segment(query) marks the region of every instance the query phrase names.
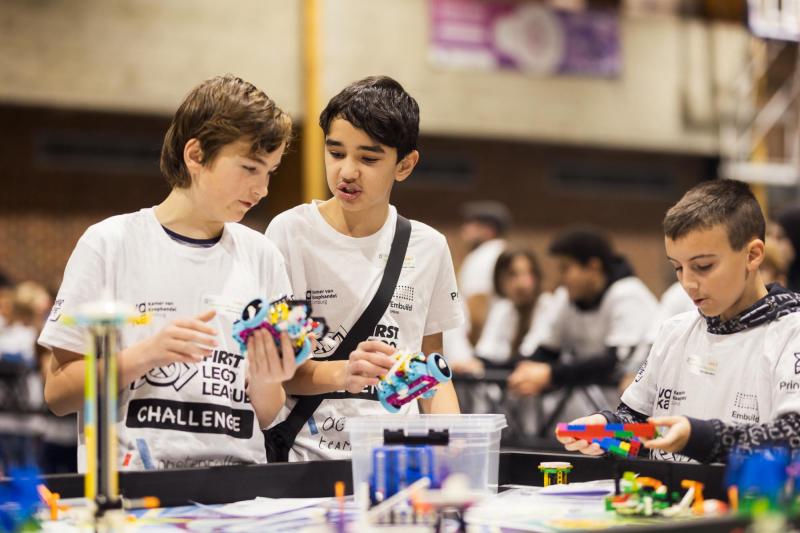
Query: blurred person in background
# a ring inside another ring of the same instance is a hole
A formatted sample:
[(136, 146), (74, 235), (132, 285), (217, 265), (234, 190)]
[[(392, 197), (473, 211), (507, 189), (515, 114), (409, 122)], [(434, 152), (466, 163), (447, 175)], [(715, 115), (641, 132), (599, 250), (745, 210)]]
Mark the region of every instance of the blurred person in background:
[(10, 318), (13, 298), (14, 286), (9, 277), (0, 270), (0, 328), (3, 328), (8, 322)]
[[(48, 367), (52, 364), (52, 351), (36, 344), (36, 354), (38, 371), (31, 372), (28, 377), (30, 405), (31, 410), (42, 412), (31, 419), (31, 424), (36, 426), (30, 431), (38, 436), (39, 466), (43, 473), (73, 473), (77, 471), (77, 444), (78, 433), (76, 414), (58, 417), (45, 408), (43, 393), (44, 381)], [(38, 337), (52, 307), (53, 301), (52, 293), (40, 284), (32, 281), (26, 281), (19, 284), (16, 290), (17, 300), (27, 308), (25, 321), (34, 335), (34, 339)]]
[(457, 374), (481, 375), (483, 367), (479, 360), (474, 357), (474, 347), (480, 337), (491, 306), (497, 297), (493, 285), (493, 272), (498, 257), (506, 246), (505, 236), (511, 223), (511, 217), (509, 209), (501, 203), (493, 201), (478, 201), (464, 204), (461, 209), (462, 223), (460, 230), (460, 237), (470, 251), (464, 258), (458, 271), (457, 280), (466, 321), (462, 326), (445, 332), (443, 336), (444, 350), (453, 371)]
[(26, 280), (9, 291), (10, 297), (4, 307), (4, 324), (0, 330), (0, 406), (0, 461), (7, 466), (20, 463), (33, 464), (37, 458), (41, 420), (38, 416), (43, 404), (42, 381), (37, 371), (38, 363), (36, 341), (51, 303), (50, 296), (40, 284)]
[(771, 243), (766, 243), (765, 250), (764, 259), (759, 268), (762, 279), (766, 286), (776, 282), (783, 287), (787, 287), (787, 278), (788, 264), (785, 259), (785, 257), (778, 245)]
[(785, 210), (773, 221), (767, 222), (766, 242), (776, 244), (787, 267), (787, 280), (786, 289), (797, 292), (800, 288), (800, 261), (798, 261), (797, 252), (800, 248), (800, 205)]
[[(498, 297), (491, 307), (480, 338), (475, 350), (476, 355), (474, 365), (482, 371), (486, 368), (510, 370), (520, 361), (522, 351), (529, 354), (533, 352), (544, 329), (542, 325), (547, 318), (548, 304), (552, 294), (541, 292), (542, 276), (539, 263), (532, 251), (524, 248), (512, 248), (500, 253), (493, 272), (493, 288)], [(508, 427), (503, 433), (503, 444), (526, 445), (535, 432), (537, 420), (528, 415), (536, 409), (531, 397), (522, 398), (506, 394), (505, 388), (498, 383), (476, 383), (470, 390), (473, 412), (484, 413), (503, 413), (507, 416)]]
[(493, 283), (494, 289), (499, 298), (491, 307), (479, 341), (476, 347), (476, 354), (485, 364), (507, 367), (513, 366), (520, 357), (520, 351), (524, 338), (528, 343), (533, 342), (528, 332), (534, 330), (534, 326), (550, 298), (550, 293), (541, 294), (541, 270), (534, 253), (526, 249), (511, 249), (502, 252), (498, 258), (493, 271)]
[(464, 221), (461, 227), (461, 238), (467, 244), (471, 251), (464, 259), (458, 272), (458, 284), (462, 299), (466, 304), (469, 314), (469, 339), (474, 344), (478, 342), (491, 305), (495, 298), (492, 275), (496, 261), (506, 246), (505, 236), (511, 223), (511, 217), (508, 208), (499, 202), (489, 201), (466, 203), (462, 212)]
[[(573, 229), (558, 235), (548, 249), (557, 262), (561, 285), (552, 298), (551, 318), (543, 324), (545, 330), (540, 334), (530, 360), (520, 362), (508, 380), (509, 389), (518, 395), (538, 395), (547, 390), (566, 388), (568, 393), (579, 388), (583, 390), (585, 399), (596, 405), (583, 405), (584, 410), (619, 403), (616, 388), (626, 362), (646, 343), (658, 305), (657, 300), (643, 282), (637, 278), (627, 261), (613, 251), (607, 238), (594, 229)], [(568, 420), (571, 410), (580, 410), (580, 402), (571, 401), (563, 407), (569, 411), (558, 414)], [(600, 391), (593, 385), (604, 385)]]
[(623, 374), (618, 386), (618, 393), (621, 395), (634, 379), (638, 370), (644, 362), (657, 335), (662, 323), (676, 315), (690, 311), (698, 312), (696, 307), (679, 282), (674, 282), (663, 293), (658, 303), (658, 310), (653, 320), (647, 342), (641, 345), (624, 365)]

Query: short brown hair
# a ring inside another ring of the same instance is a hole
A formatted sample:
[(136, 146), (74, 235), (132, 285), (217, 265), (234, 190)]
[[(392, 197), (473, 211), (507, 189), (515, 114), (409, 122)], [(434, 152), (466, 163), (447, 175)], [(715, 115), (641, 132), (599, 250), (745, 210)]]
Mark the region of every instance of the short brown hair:
[(747, 184), (729, 179), (719, 179), (702, 183), (694, 187), (684, 194), (680, 201), (668, 210), (663, 222), (663, 229), (666, 237), (675, 240), (695, 230), (711, 228), (721, 223), (725, 226), (731, 248), (738, 251), (754, 238), (765, 240), (765, 219), (758, 203)]
[(184, 145), (192, 138), (198, 139), (203, 152), (202, 165), (210, 164), (223, 146), (241, 139), (249, 139), (252, 143), (250, 154), (270, 153), (291, 139), (292, 122), (289, 116), (279, 108), (269, 96), (252, 84), (232, 75), (223, 75), (204, 81), (189, 92), (175, 113), (164, 139), (161, 155), (160, 168), (170, 186), (183, 188), (191, 186), (191, 179), (183, 159)]

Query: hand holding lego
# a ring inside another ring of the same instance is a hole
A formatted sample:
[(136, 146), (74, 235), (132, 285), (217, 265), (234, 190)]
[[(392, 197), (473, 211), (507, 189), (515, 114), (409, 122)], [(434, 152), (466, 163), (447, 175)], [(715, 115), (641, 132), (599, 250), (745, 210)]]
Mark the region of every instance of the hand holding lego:
[(193, 318), (174, 320), (153, 336), (133, 346), (141, 349), (141, 353), (145, 354), (149, 359), (149, 368), (158, 368), (175, 362), (197, 363), (213, 353), (213, 349), (217, 344), (216, 336), (218, 332), (208, 324), (216, 315), (216, 311), (209, 310)]
[(681, 416), (665, 416), (648, 418), (648, 422), (657, 426), (662, 426), (667, 430), (662, 435), (644, 442), (644, 447), (651, 449), (660, 449), (668, 452), (677, 453), (684, 449), (689, 439), (691, 431), (691, 427), (688, 418)]
[(387, 411), (394, 413), (399, 412), (402, 407), (418, 398), (431, 399), (436, 393), (436, 389), (439, 384), (447, 382), (452, 378), (452, 372), (446, 360), (440, 353), (434, 352), (426, 354), (420, 351), (399, 350), (393, 355), (394, 363), (388, 371), (380, 380), (376, 388), (379, 401)]
[(286, 332), (280, 333), (280, 353), (273, 337), (270, 333), (263, 329), (254, 331), (247, 341), (247, 375), (248, 389), (269, 383), (280, 383), (293, 377), (296, 367), (296, 362), (292, 342)]
[(395, 360), (392, 356), (396, 353), (396, 348), (378, 340), (368, 340), (359, 343), (356, 349), (351, 353), (346, 365), (344, 375), (344, 389), (353, 394), (360, 393), (366, 386), (376, 386), (380, 380), (394, 364)]
[(246, 355), (249, 344), (249, 340), (256, 331), (263, 330), (272, 335), (274, 343), (279, 342), (282, 334), (286, 333), (290, 341), (297, 365), (301, 364), (311, 356), (313, 340), (323, 337), (327, 329), (324, 319), (310, 318), (311, 308), (307, 302), (290, 300), (287, 296), (268, 303), (259, 297), (250, 302), (243, 310), (240, 318), (234, 322), (232, 335), (239, 345), (241, 352)]
[(519, 395), (538, 395), (551, 384), (551, 378), (552, 368), (549, 364), (533, 361), (522, 361), (508, 378), (508, 386), (511, 391)]
[[(578, 439), (568, 436), (562, 436), (556, 433), (557, 440), (564, 445), (566, 450), (571, 451), (578, 451), (583, 454), (587, 455), (596, 456), (602, 455), (606, 452), (597, 444), (584, 439)], [(595, 414), (584, 417), (581, 417), (570, 422), (569, 425), (585, 425), (608, 424), (607, 418), (600, 414)]]

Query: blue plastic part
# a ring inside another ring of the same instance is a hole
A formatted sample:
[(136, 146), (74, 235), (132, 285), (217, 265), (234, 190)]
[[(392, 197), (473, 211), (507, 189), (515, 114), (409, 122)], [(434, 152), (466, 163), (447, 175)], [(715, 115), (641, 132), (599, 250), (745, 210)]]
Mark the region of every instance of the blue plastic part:
[(380, 503), (421, 478), (426, 477), (431, 480), (431, 487), (436, 488), (441, 487), (441, 477), (437, 471), (437, 467), (433, 447), (428, 445), (416, 446), (391, 445), (377, 447), (372, 450), (372, 467), (369, 481), (370, 489), (370, 500), (373, 505)]
[(440, 383), (444, 383), (450, 380), (452, 376), (452, 373), (444, 357), (438, 353), (432, 353), (428, 355), (427, 362), (427, 369), (430, 375)]
[(40, 481), (40, 471), (35, 467), (13, 467), (8, 470), (7, 474), (10, 480), (0, 484), (0, 531), (17, 531), (34, 516), (39, 502), (39, 497), (37, 487)]
[(780, 448), (765, 448), (748, 453), (740, 451), (734, 451), (729, 456), (725, 478), (726, 485), (738, 487), (740, 500), (745, 497), (763, 497), (779, 505), (788, 477), (788, 468), (790, 464), (790, 457), (787, 450)]

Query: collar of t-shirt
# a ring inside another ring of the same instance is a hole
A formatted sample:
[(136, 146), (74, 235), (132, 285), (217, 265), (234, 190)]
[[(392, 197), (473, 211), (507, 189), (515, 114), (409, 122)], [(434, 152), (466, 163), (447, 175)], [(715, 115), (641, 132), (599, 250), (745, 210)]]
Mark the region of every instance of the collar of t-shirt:
[(162, 227), (172, 240), (186, 246), (197, 248), (209, 248), (213, 246), (221, 240), (222, 234), (216, 237), (208, 239), (197, 239), (188, 237), (175, 232), (162, 225)]
[(800, 294), (789, 291), (775, 282), (767, 286), (768, 294), (734, 317), (726, 321), (722, 321), (719, 316), (713, 317), (704, 317), (707, 324), (707, 331), (712, 334), (723, 335), (732, 334), (770, 322), (788, 314), (800, 311)]
[(629, 277), (634, 275), (633, 269), (624, 257), (616, 256), (610, 261), (607, 283), (600, 293), (593, 297), (583, 300), (574, 301), (574, 303), (578, 310), (582, 312), (588, 312), (598, 309), (606, 293), (614, 283), (624, 278)]

